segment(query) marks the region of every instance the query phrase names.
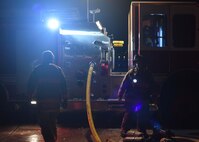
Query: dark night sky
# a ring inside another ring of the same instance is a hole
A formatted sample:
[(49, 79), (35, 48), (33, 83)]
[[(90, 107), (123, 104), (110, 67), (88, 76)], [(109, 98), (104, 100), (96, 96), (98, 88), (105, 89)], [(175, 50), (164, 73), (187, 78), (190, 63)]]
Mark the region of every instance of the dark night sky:
[(96, 0), (98, 2), (94, 3), (98, 5), (96, 6), (95, 4), (95, 8), (97, 8), (97, 6), (101, 9), (101, 12), (97, 18), (100, 18), (98, 19), (103, 22), (101, 23), (106, 27), (108, 32), (111, 34), (113, 34), (115, 39), (122, 39), (127, 38), (127, 33), (128, 19), (128, 14), (130, 6), (130, 0), (100, 0), (100, 2)]

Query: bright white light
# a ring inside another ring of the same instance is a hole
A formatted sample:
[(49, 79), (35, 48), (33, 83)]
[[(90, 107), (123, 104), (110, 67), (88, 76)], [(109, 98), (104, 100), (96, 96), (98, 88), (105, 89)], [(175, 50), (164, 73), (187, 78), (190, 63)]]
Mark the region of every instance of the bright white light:
[(59, 33), (62, 35), (81, 35), (88, 36), (86, 35), (99, 36), (104, 36), (101, 32), (95, 31), (85, 31), (71, 30), (66, 30), (60, 29)]
[(103, 28), (100, 22), (101, 21), (96, 21), (96, 24), (99, 30), (102, 30)]
[(36, 102), (38, 101), (32, 100), (31, 103), (32, 104), (34, 105), (38, 103)]
[(34, 135), (36, 134), (29, 136), (28, 140), (31, 142), (38, 142), (39, 140), (39, 139), (38, 135)]
[(48, 28), (49, 28), (54, 30), (59, 28), (60, 24), (58, 20), (54, 18), (50, 19), (47, 21), (47, 24)]
[(137, 79), (133, 79), (133, 83), (137, 83)]

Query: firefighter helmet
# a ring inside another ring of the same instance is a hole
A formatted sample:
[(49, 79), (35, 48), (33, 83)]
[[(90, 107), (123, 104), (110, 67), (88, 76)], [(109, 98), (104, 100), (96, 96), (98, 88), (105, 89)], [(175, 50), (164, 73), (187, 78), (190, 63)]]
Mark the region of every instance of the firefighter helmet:
[(134, 66), (136, 66), (140, 69), (143, 70), (147, 69), (147, 67), (144, 59), (142, 55), (137, 55), (137, 53), (134, 57), (133, 62), (134, 62)]
[(52, 51), (48, 50), (44, 51), (42, 53), (42, 63), (45, 63), (43, 64), (48, 63), (46, 64), (51, 63), (54, 61), (54, 55)]

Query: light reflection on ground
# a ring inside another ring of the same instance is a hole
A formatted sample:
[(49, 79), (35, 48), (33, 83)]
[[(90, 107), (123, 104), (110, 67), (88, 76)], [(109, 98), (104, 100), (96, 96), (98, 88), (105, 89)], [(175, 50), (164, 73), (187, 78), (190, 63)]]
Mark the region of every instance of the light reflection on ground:
[[(19, 126), (0, 127), (0, 141), (3, 142), (44, 142), (43, 138), (40, 133), (40, 129), (39, 126), (35, 125), (23, 125)], [(58, 141), (56, 142), (90, 142), (89, 140), (93, 138), (91, 137), (90, 133), (89, 128), (71, 128), (58, 126), (58, 131), (57, 129), (58, 135)], [(97, 131), (102, 142), (122, 142), (122, 138), (120, 136), (120, 129), (118, 128), (111, 129), (107, 128), (105, 129), (99, 128), (101, 129), (97, 129)], [(193, 131), (177, 130), (173, 132), (176, 134), (175, 141), (178, 142), (199, 142), (199, 136), (197, 135), (199, 131)]]
[(38, 142), (39, 136), (35, 134), (28, 137), (30, 138), (29, 139), (28, 138), (29, 142)]

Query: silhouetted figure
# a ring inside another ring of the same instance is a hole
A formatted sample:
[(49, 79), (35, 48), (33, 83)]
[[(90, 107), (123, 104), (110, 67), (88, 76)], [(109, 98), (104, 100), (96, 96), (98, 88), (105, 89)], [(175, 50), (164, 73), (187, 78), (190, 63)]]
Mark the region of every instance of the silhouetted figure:
[(145, 133), (146, 128), (151, 128), (151, 113), (149, 110), (149, 104), (153, 103), (153, 101), (157, 98), (159, 89), (158, 89), (157, 85), (154, 80), (152, 74), (149, 72), (145, 63), (142, 56), (135, 55), (134, 60), (134, 64), (133, 68), (128, 71), (124, 77), (121, 83), (118, 93), (119, 100), (121, 100), (124, 95), (125, 103), (125, 113), (122, 121), (121, 128), (121, 136), (124, 138), (128, 130), (132, 129), (133, 127), (136, 128), (144, 133)]
[(37, 102), (37, 109), (38, 114), (39, 124), (41, 128), (41, 132), (45, 141), (46, 142), (55, 142), (57, 139), (57, 135), (56, 120), (58, 115), (60, 111), (60, 104), (62, 100), (67, 100), (67, 92), (65, 76), (62, 69), (58, 66), (53, 63), (54, 59), (54, 55), (51, 51), (47, 50), (42, 53), (42, 63), (36, 67), (35, 68), (31, 73), (28, 83), (27, 93), (31, 96), (30, 97), (35, 99)]

